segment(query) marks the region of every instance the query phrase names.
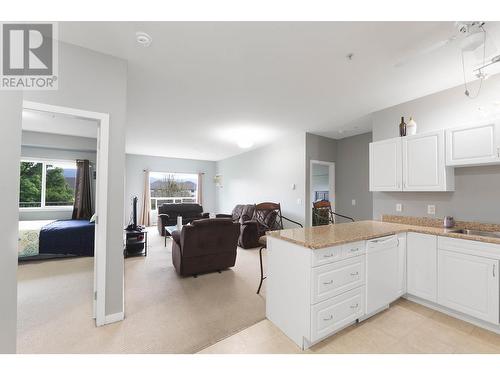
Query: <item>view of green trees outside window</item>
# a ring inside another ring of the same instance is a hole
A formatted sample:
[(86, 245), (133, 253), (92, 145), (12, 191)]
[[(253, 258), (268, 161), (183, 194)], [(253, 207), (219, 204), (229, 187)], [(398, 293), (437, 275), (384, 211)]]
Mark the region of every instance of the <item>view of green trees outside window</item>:
[[(21, 161), (20, 186), (20, 200), (19, 207), (30, 207), (67, 206), (72, 206), (74, 202), (74, 191), (76, 176), (76, 163), (67, 163), (33, 162)], [(42, 198), (43, 184), (44, 180), (43, 173), (45, 173), (45, 196)]]

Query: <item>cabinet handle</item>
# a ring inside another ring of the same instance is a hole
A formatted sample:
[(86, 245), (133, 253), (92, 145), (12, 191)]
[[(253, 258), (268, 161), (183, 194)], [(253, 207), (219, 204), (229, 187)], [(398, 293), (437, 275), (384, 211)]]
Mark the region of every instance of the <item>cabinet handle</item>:
[(333, 254), (325, 254), (324, 253), (323, 258), (328, 258), (333, 257)]
[(348, 251), (350, 252), (353, 253), (351, 252), (355, 252), (359, 251), (359, 248), (352, 248)]
[(350, 307), (351, 309), (355, 309), (358, 308), (359, 304), (357, 302), (355, 305), (351, 305)]
[(333, 319), (333, 315), (332, 314), (327, 318), (323, 318), (324, 321), (329, 321)]
[(497, 147), (497, 157), (499, 157), (500, 159), (500, 147)]
[(352, 276), (356, 276), (359, 275), (359, 272), (357, 272), (349, 274)]
[(333, 280), (328, 281), (330, 282), (323, 282), (324, 285), (328, 285), (333, 284)]
[(495, 270), (496, 264), (493, 264), (493, 277), (496, 277), (495, 272)]

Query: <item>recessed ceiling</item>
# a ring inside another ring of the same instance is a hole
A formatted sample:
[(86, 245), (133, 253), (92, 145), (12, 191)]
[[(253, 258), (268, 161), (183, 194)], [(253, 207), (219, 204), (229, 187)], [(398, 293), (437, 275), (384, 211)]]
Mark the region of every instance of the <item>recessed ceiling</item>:
[[(456, 33), (454, 22), (84, 22), (62, 22), (60, 26), (60, 38), (64, 41), (125, 59), (128, 63), (128, 104), (126, 147), (128, 153), (212, 160), (218, 160), (249, 150), (238, 147), (238, 135), (252, 141), (254, 148), (270, 143), (294, 132), (305, 131), (336, 138), (370, 131), (369, 113), (461, 84), (463, 79), (460, 61), (460, 49), (453, 43), (422, 57), (417, 52)], [(499, 22), (489, 22), (485, 25), (489, 35), (500, 47)], [(154, 42), (146, 49), (136, 42), (136, 31), (146, 32)]]

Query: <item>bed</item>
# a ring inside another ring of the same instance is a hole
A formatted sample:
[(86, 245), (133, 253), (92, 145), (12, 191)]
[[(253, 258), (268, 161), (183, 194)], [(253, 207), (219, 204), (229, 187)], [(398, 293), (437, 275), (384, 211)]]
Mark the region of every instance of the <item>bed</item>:
[(19, 236), (18, 257), (23, 260), (32, 259), (43, 259), (56, 257), (73, 256), (94, 256), (94, 244), (95, 224), (91, 223), (87, 220), (44, 220), (40, 221), (19, 221)]

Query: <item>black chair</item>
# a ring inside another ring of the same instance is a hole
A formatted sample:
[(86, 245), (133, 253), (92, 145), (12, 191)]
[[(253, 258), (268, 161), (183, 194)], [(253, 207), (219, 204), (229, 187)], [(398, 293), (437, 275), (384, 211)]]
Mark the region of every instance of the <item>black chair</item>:
[(313, 202), (312, 215), (312, 220), (313, 226), (325, 225), (332, 224), (336, 224), (337, 220), (336, 219), (337, 216), (348, 220), (353, 222), (355, 221), (353, 218), (343, 215), (337, 213), (332, 210), (330, 201), (326, 200), (321, 200)]
[(255, 206), (254, 219), (257, 223), (258, 227), (260, 250), (259, 248), (260, 268), (260, 280), (257, 292), (259, 295), (264, 279), (266, 279), (263, 274), (262, 250), (267, 248), (267, 239), (266, 232), (269, 231), (280, 230), (284, 229), (283, 224), (283, 219), (301, 227), (303, 225), (282, 215), (281, 208), (279, 203), (265, 202), (264, 203), (260, 203)]

